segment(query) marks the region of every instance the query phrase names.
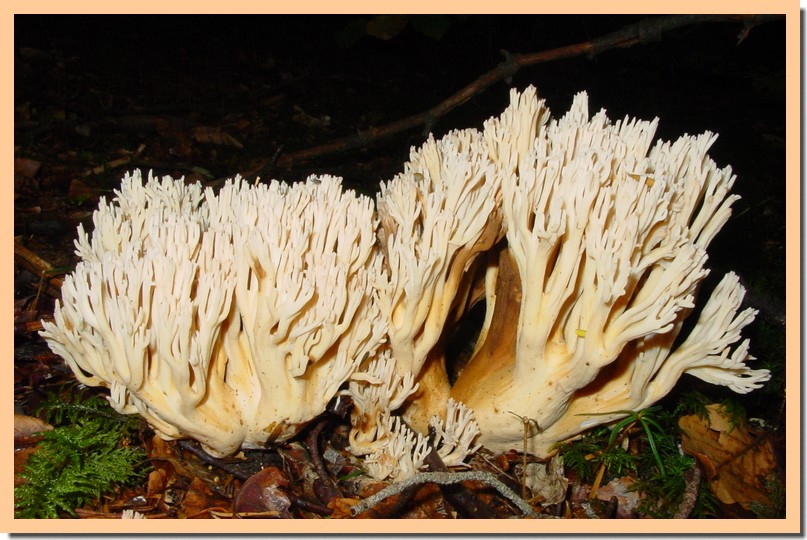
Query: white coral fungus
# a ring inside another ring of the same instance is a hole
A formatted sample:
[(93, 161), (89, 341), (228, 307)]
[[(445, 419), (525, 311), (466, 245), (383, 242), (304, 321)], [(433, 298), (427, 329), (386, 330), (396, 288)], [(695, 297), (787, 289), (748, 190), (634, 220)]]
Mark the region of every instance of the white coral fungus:
[(139, 172), (126, 176), (113, 202), (102, 201), (94, 216), (95, 229), (91, 238), (81, 229), (76, 251), (83, 260), (66, 280), (52, 323), (45, 323), (44, 337), (84, 384), (109, 387), (111, 404), (122, 413), (140, 412), (164, 438), (193, 437), (201, 441), (210, 452), (221, 455), (294, 435), (326, 405), (366, 356), (373, 353), (387, 330), (374, 299), (374, 283), (381, 271), (382, 260), (375, 246), (375, 221), (372, 200), (342, 191), (340, 179), (324, 175), (290, 187), (279, 183), (251, 186), (239, 178), (227, 182), (219, 194), (167, 177), (143, 182)]
[[(405, 409), (416, 425), (425, 415), (439, 414), (450, 397), (472, 409), (481, 432), (478, 442), (493, 450), (519, 449), (545, 455), (554, 444), (587, 428), (619, 417), (596, 413), (642, 409), (663, 398), (684, 372), (745, 393), (770, 378), (767, 370), (750, 370), (747, 341), (737, 345), (740, 330), (754, 319), (755, 310), (738, 311), (744, 290), (730, 273), (715, 290), (688, 338), (676, 345), (685, 318), (694, 310), (697, 291), (706, 274), (707, 246), (727, 220), (737, 196), (728, 194), (736, 178), (729, 167), (719, 169), (706, 153), (717, 137), (709, 133), (653, 144), (657, 122), (627, 118), (612, 123), (602, 110), (590, 118), (586, 94), (577, 95), (568, 114), (553, 120), (533, 88), (511, 94), (511, 104), (500, 117), (487, 121), (481, 135), (474, 131), (452, 133), (439, 141), (429, 140), (380, 197), (379, 211), (386, 236), (409, 238), (405, 243), (387, 242), (387, 259), (410, 262), (391, 264), (382, 309), (389, 314), (392, 355), (413, 372), (421, 388)], [(487, 314), (473, 353), (455, 380), (450, 383), (441, 346), (469, 304), (485, 296)], [(443, 174), (445, 193), (463, 193), (452, 200), (467, 201), (465, 213), (455, 206), (447, 217), (424, 179), (402, 181), (430, 155), (437, 155), (441, 164), (461, 162), (456, 175)], [(481, 269), (469, 266), (481, 245), (490, 254)], [(524, 430), (520, 417), (531, 420), (527, 448), (523, 448)], [(468, 204), (483, 189), (488, 205)], [(503, 233), (506, 239), (493, 247), (482, 239), (495, 239)], [(502, 224), (499, 232), (478, 228), (490, 224)]]
[[(62, 300), (42, 335), (84, 383), (109, 387), (111, 404), (120, 412), (140, 412), (164, 438), (194, 437), (216, 455), (293, 436), (339, 392), (353, 396), (349, 450), (365, 458), (373, 477), (401, 479), (417, 473), (431, 448), (423, 434), (431, 424), (438, 453), (448, 465), (459, 465), (482, 444), (495, 452), (513, 448), (546, 455), (556, 442), (657, 402), (687, 373), (744, 394), (769, 379), (768, 370), (748, 368), (748, 344), (739, 334), (755, 317), (754, 309), (739, 310), (745, 290), (731, 272), (718, 283), (687, 336), (679, 336), (706, 275), (707, 247), (732, 213), (734, 175), (729, 167), (720, 168), (706, 155), (716, 135), (684, 136), (674, 142), (653, 142), (658, 120), (609, 120), (603, 110), (590, 117), (586, 94), (577, 95), (568, 113), (554, 120), (532, 86), (521, 93), (512, 91), (510, 107), (479, 130), (454, 131), (413, 150), (403, 172), (381, 185), (376, 214), (371, 200), (343, 190), (339, 179), (324, 175), (290, 187), (277, 182), (253, 186), (236, 177), (218, 193), (166, 177), (142, 182), (139, 171), (125, 177), (114, 201), (101, 200), (91, 237), (81, 227), (76, 250), (82, 261), (65, 281)], [(470, 358), (458, 368), (447, 365), (450, 338), (476, 303), (485, 300), (485, 318)]]

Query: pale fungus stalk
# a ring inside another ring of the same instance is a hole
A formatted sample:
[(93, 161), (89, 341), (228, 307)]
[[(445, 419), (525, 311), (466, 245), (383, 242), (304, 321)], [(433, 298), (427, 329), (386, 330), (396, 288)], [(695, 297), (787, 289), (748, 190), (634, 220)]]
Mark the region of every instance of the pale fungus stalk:
[(444, 375), (441, 350), (438, 343), (447, 321), (455, 320), (465, 310), (472, 287), (470, 268), (479, 254), (489, 250), (501, 236), (495, 167), (486, 157), (481, 134), (473, 129), (453, 132), (438, 141), (431, 137), (421, 149), (412, 151), (404, 171), (389, 182), (383, 183), (377, 200), (389, 278), (380, 296), (380, 304), (389, 326), (389, 343), (398, 369), (414, 374), (418, 382), (423, 381), (417, 407), (409, 411), (408, 419), (420, 429), (426, 429), (429, 417), (426, 402), (440, 402), (439, 409), (447, 398), (448, 382)]

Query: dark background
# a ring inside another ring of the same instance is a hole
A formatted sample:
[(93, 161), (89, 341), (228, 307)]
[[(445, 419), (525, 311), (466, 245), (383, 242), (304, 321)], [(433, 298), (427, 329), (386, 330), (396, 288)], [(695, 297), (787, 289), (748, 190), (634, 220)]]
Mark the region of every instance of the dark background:
[[(343, 176), (347, 184), (369, 193), (404, 167), (410, 147), (421, 144), (425, 135), (417, 128), (349, 152), (335, 153), (287, 167), (271, 167), (272, 159), (428, 110), (501, 63), (503, 53), (531, 53), (588, 41), (646, 18), (641, 16), (414, 16), (391, 20), (353, 15), (341, 16), (15, 16), (15, 156), (42, 164), (33, 176), (15, 177), (15, 234), (59, 265), (72, 265), (72, 240), (77, 222), (87, 220), (99, 197), (116, 187), (125, 168), (84, 175), (144, 143), (144, 150), (127, 165), (209, 182), (262, 167), (263, 176), (295, 181), (317, 172)], [(734, 269), (741, 275), (762, 315), (748, 332), (758, 364), (773, 368), (777, 374), (766, 390), (754, 393), (747, 403), (778, 423), (782, 418), (784, 370), (785, 138), (785, 25), (783, 19), (754, 26), (741, 42), (742, 22), (700, 23), (650, 37), (644, 44), (530, 66), (480, 93), (433, 124), (437, 137), (454, 128), (478, 127), (507, 106), (509, 88), (535, 85), (557, 116), (566, 111), (576, 91), (587, 90), (592, 113), (604, 107), (613, 121), (628, 115), (644, 118), (660, 117), (658, 136), (667, 139), (708, 130), (721, 134), (710, 154), (719, 166), (731, 165), (738, 176), (735, 191), (744, 197), (734, 207), (734, 216), (712, 244), (710, 266), (716, 269), (705, 285), (708, 290), (724, 272)], [(239, 141), (241, 147), (188, 139), (189, 131), (200, 126), (216, 126)], [(31, 294), (31, 284), (18, 279), (17, 298)]]

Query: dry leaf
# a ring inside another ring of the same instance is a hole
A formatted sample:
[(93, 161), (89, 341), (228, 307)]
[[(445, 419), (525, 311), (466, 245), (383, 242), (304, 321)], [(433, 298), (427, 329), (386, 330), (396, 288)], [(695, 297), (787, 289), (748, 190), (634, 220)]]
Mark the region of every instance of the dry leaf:
[(289, 509), (292, 503), (287, 491), (290, 486), (290, 482), (280, 469), (273, 467), (267, 467), (252, 476), (246, 481), (238, 494), (234, 504), (233, 511), (237, 517), (247, 515), (260, 515), (264, 517), (274, 517), (287, 519), (292, 517)]
[(53, 429), (53, 427), (47, 423), (37, 418), (25, 415), (15, 414), (14, 417), (14, 434), (15, 440), (31, 437), (34, 434), (44, 431), (48, 431)]
[(635, 490), (631, 491), (631, 487), (635, 481), (632, 477), (627, 477), (615, 478), (606, 485), (600, 488), (597, 493), (597, 498), (604, 501), (610, 501), (611, 497), (617, 497), (617, 518), (623, 519), (632, 518), (642, 498), (639, 492)]
[(176, 457), (171, 444), (167, 441), (156, 435), (155, 434), (147, 444), (148, 456), (153, 459), (175, 458)]
[(334, 498), (329, 501), (327, 505), (333, 512), (329, 517), (331, 519), (349, 519), (353, 517), (351, 511), (352, 506), (358, 503), (360, 499), (352, 498)]
[(775, 472), (776, 464), (771, 441), (763, 435), (752, 432), (744, 421), (732, 429), (727, 418), (721, 413), (722, 409), (720, 405), (709, 405), (709, 419), (702, 419), (695, 415), (685, 416), (679, 419), (679, 425), (683, 432), (682, 445), (685, 452), (697, 458), (703, 465), (709, 476), (712, 489), (718, 499), (727, 504), (739, 503), (744, 509), (749, 509), (752, 502), (768, 503), (768, 496), (763, 482)]
[(410, 504), (398, 517), (402, 519), (446, 519), (445, 507), (440, 487), (435, 484), (425, 484), (418, 489)]
[(14, 172), (26, 178), (33, 178), (38, 173), (41, 166), (41, 162), (32, 159), (24, 158), (15, 158), (14, 163)]
[(72, 179), (69, 188), (68, 193), (68, 197), (72, 199), (91, 198), (94, 194), (94, 190), (85, 183), (78, 179)]
[(148, 480), (146, 498), (149, 499), (160, 499), (162, 497), (167, 485), (167, 477), (168, 475), (165, 469), (154, 469), (149, 473)]
[(568, 485), (568, 480), (564, 475), (564, 470), (562, 461), (560, 457), (556, 455), (549, 463), (529, 463), (526, 468), (527, 472), (526, 477), (526, 484), (537, 501), (544, 505), (548, 506), (562, 502), (566, 496)]
[(190, 518), (211, 518), (209, 511), (211, 509), (217, 509), (227, 504), (221, 497), (216, 496), (207, 484), (199, 478), (195, 478), (191, 483), (187, 490), (182, 506), (185, 517)]

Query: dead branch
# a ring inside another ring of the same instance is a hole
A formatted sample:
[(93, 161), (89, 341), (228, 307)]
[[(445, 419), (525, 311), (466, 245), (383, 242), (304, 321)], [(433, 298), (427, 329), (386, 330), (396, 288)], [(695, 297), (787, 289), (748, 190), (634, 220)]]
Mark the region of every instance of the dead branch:
[(351, 515), (356, 516), (370, 509), (388, 497), (398, 494), (412, 487), (427, 483), (435, 483), (441, 485), (453, 484), (469, 480), (477, 480), (493, 487), (504, 497), (513, 503), (524, 515), (536, 518), (540, 517), (529, 504), (492, 474), (484, 471), (466, 471), (462, 472), (420, 472), (405, 480), (390, 485), (373, 495), (363, 500), (351, 507)]
[[(738, 38), (741, 42), (754, 26), (782, 17), (775, 15), (676, 15), (645, 19), (593, 40), (535, 53), (511, 55), (503, 51), (506, 60), (431, 109), (393, 122), (383, 126), (361, 131), (354, 135), (343, 137), (322, 145), (280, 156), (276, 161), (278, 167), (289, 167), (296, 163), (329, 154), (357, 149), (417, 126), (424, 125), (429, 132), (437, 120), (453, 109), (463, 104), (501, 79), (508, 80), (522, 68), (541, 63), (584, 55), (594, 56), (610, 49), (631, 47), (635, 45), (659, 40), (663, 33), (683, 27), (712, 22), (743, 22), (744, 26)], [(265, 169), (272, 162), (266, 162), (258, 171)]]
[[(460, 483), (441, 485), (440, 490), (447, 501), (459, 512), (467, 518), (480, 519), (492, 519), (497, 517), (491, 508), (482, 501), (470, 490)], [(425, 463), (430, 471), (448, 473), (449, 471), (437, 452), (432, 449), (425, 459)]]
[(322, 483), (320, 493), (317, 495), (326, 503), (335, 498), (344, 496), (334, 480), (330, 475), (321, 458), (319, 443), (319, 435), (323, 428), (330, 422), (330, 418), (326, 417), (318, 422), (318, 423), (308, 434), (305, 438), (305, 443), (308, 448), (312, 466), (317, 475)]
[(24, 268), (31, 273), (40, 277), (40, 292), (44, 291), (52, 297), (58, 298), (60, 294), (63, 278), (59, 276), (65, 273), (65, 270), (55, 268), (52, 264), (24, 246), (20, 237), (15, 237), (14, 242), (14, 262)]
[(674, 519), (685, 519), (689, 517), (693, 510), (697, 502), (701, 475), (701, 471), (699, 466), (696, 462), (689, 470), (684, 473), (684, 478), (686, 487), (680, 504), (674, 516)]

